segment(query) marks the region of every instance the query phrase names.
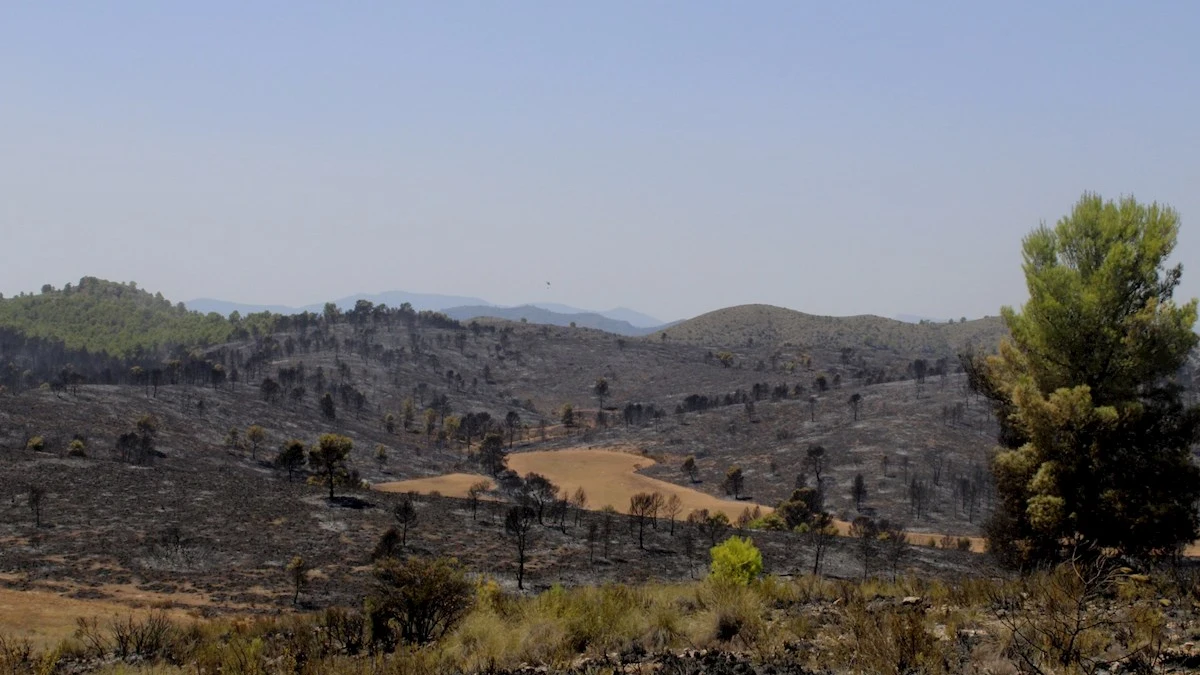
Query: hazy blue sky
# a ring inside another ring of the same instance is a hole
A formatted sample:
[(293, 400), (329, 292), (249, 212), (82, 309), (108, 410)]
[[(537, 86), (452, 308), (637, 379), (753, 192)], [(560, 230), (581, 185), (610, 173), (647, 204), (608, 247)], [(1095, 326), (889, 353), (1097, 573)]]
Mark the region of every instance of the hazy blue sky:
[(1200, 292), (1200, 3), (668, 2), (425, 3), (153, 2), (7, 3), (0, 9), (0, 287), (5, 295), (90, 275), (138, 282), (177, 301), (206, 296), (249, 302), (297, 304), (386, 289), (477, 295), (499, 303), (557, 301), (600, 310), (623, 304), (670, 320), (733, 304), (764, 302), (812, 312), (980, 316), (1026, 297), (1019, 269), (1019, 239), (1041, 220), (1054, 221), (1086, 190), (1169, 202), (1183, 214), (1184, 295)]

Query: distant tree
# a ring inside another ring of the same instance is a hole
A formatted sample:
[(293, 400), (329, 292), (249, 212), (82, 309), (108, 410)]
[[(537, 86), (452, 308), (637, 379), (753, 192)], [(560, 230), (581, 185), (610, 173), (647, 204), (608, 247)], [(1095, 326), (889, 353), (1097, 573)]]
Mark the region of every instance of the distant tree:
[(817, 396), (811, 394), (809, 398), (810, 416), (810, 421), (815, 422), (815, 411), (817, 403)]
[(333, 501), (335, 479), (339, 470), (343, 469), (353, 447), (353, 441), (347, 437), (335, 434), (324, 434), (319, 437), (317, 445), (309, 451), (309, 463), (314, 472), (325, 475), (329, 491), (329, 499)]
[(432, 408), (427, 408), (424, 412), (423, 418), (425, 433), (428, 436), (432, 437), (437, 427), (438, 414), (436, 410)]
[(599, 524), (594, 520), (590, 520), (587, 528), (586, 537), (589, 547), (589, 564), (594, 563), (595, 555), (595, 545), (599, 538), (600, 528)]
[(672, 493), (666, 500), (663, 507), (664, 516), (668, 518), (670, 522), (670, 535), (674, 537), (675, 521), (681, 512), (683, 508), (682, 500), (678, 494)]
[(521, 419), (519, 414), (515, 411), (510, 411), (506, 414), (505, 421), (505, 425), (508, 431), (509, 443), (509, 448), (512, 448), (516, 431), (520, 428)]
[(284, 443), (275, 460), (275, 465), (279, 468), (286, 470), (290, 481), (296, 470), (300, 469), (304, 464), (307, 451), (305, 444), (301, 441), (296, 439), (291, 439)]
[(855, 476), (851, 492), (855, 505), (857, 511), (861, 511), (862, 507), (862, 503), (866, 497), (867, 491), (863, 475), (860, 473)]
[(375, 458), (381, 469), (386, 465), (388, 458), (387, 446), (381, 443), (375, 445)]
[(869, 573), (870, 564), (877, 552), (877, 542), (879, 533), (877, 525), (870, 517), (860, 516), (851, 523), (850, 530), (850, 536), (856, 539), (856, 551), (860, 559), (863, 570), (862, 576), (865, 581)]
[(490, 475), (497, 476), (506, 468), (506, 453), (504, 447), (503, 437), (499, 434), (494, 432), (486, 435), (481, 443), (478, 458), (479, 462)]
[(86, 457), (86, 446), (84, 441), (79, 438), (74, 438), (68, 445), (68, 456), (81, 458)]
[(532, 471), (525, 477), (522, 489), (522, 495), (535, 510), (538, 523), (544, 525), (544, 514), (547, 506), (554, 502), (558, 494), (558, 488), (547, 478), (543, 475)]
[(320, 399), (320, 406), (323, 417), (330, 421), (336, 420), (336, 410), (334, 401), (330, 393), (326, 392)]
[[(210, 378), (212, 386), (215, 389), (220, 388), (226, 380), (227, 373), (223, 365), (218, 363), (213, 365), (210, 370)], [(143, 376), (143, 380), (147, 379)]]
[(577, 526), (582, 514), (587, 505), (588, 499), (587, 495), (583, 487), (581, 486), (576, 489), (571, 498), (571, 503), (576, 509), (575, 522)]
[(726, 493), (732, 495), (736, 499), (740, 499), (740, 494), (744, 484), (744, 474), (741, 468), (737, 466), (732, 466), (727, 471), (722, 485)]
[(813, 563), (812, 574), (816, 575), (820, 574), (821, 564), (828, 549), (839, 534), (829, 514), (821, 512), (799, 529), (813, 548)]
[(630, 497), (629, 515), (632, 520), (638, 535), (639, 548), (644, 549), (644, 532), (646, 524), (650, 521), (655, 505), (654, 493), (637, 493)]
[(252, 454), (252, 458), (256, 459), (258, 449), (260, 445), (266, 438), (266, 430), (259, 425), (255, 424), (247, 428), (246, 437), (247, 441), (251, 444)]
[(899, 567), (909, 549), (905, 528), (902, 523), (891, 523), (887, 521), (881, 521), (878, 526), (878, 539), (883, 558), (887, 562), (890, 569), (893, 583), (896, 581)]
[(732, 366), (734, 357), (732, 353), (728, 351), (721, 351), (715, 355), (717, 359), (723, 367), (728, 368)]
[(33, 452), (43, 452), (45, 445), (44, 438), (38, 434), (29, 438), (26, 442), (26, 450)]
[(856, 392), (849, 397), (848, 402), (853, 411), (853, 415), (854, 421), (858, 421), (859, 411), (863, 398), (861, 394)]
[(572, 404), (568, 403), (562, 406), (560, 416), (560, 420), (562, 425), (567, 428), (572, 428), (575, 424), (574, 409)]
[(822, 374), (817, 376), (814, 380), (814, 384), (817, 390), (823, 393), (823, 392), (827, 391), (829, 385), (828, 380), (826, 376)]
[(287, 575), (294, 589), (293, 605), (297, 605), (300, 592), (308, 586), (309, 571), (309, 567), (303, 558), (295, 555), (289, 563), (286, 568)]
[(698, 472), (695, 458), (693, 455), (689, 455), (684, 461), (681, 467), (681, 471), (688, 476), (692, 483), (697, 483), (697, 474)]
[(481, 496), (487, 493), (491, 488), (491, 483), (485, 480), (474, 483), (468, 488), (467, 494), (472, 513), (472, 520), (476, 519), (478, 503)]
[(415, 406), (413, 398), (409, 397), (404, 399), (401, 410), (402, 425), (405, 430), (410, 430), (415, 420)]
[(604, 403), (609, 393), (610, 389), (609, 383), (607, 379), (603, 377), (597, 379), (593, 387), (593, 392), (599, 402), (599, 407), (602, 411), (604, 408)]
[(392, 413), (387, 413), (384, 417), (383, 421), (384, 427), (387, 433), (391, 434), (395, 432), (395, 417)]
[(805, 467), (815, 475), (819, 490), (822, 484), (822, 472), (825, 466), (826, 460), (826, 451), (824, 447), (819, 445), (811, 445), (806, 449)]
[(409, 529), (415, 525), (418, 519), (418, 514), (411, 494), (407, 494), (394, 506), (392, 514), (399, 528), (400, 538), (400, 545), (403, 547), (407, 545), (407, 536)]
[(615, 508), (611, 504), (607, 504), (600, 509), (601, 525), (601, 534), (604, 544), (604, 558), (609, 558), (610, 547), (614, 523), (618, 514)]
[(523, 590), (524, 569), (527, 558), (527, 553), (531, 542), (535, 516), (533, 510), (526, 506), (519, 505), (509, 508), (505, 518), (505, 533), (513, 543), (517, 551), (518, 563), (517, 581), (519, 590)]
[(711, 546), (715, 546), (717, 542), (729, 528), (730, 522), (725, 513), (721, 512), (710, 513), (705, 508), (691, 513), (688, 518), (689, 522), (694, 524), (703, 536), (709, 540)]
[(41, 528), (41, 518), (43, 509), (46, 499), (46, 489), (38, 485), (30, 485), (28, 489), (27, 498), (27, 503), (35, 519), (35, 528)]

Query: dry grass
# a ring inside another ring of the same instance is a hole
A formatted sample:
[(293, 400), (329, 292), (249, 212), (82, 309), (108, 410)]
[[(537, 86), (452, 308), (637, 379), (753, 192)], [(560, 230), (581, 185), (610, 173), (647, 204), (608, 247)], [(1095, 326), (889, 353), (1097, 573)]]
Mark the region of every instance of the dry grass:
[[(169, 599), (159, 594), (133, 592), (127, 589), (105, 589), (119, 591), (111, 594), (111, 599), (79, 599), (48, 591), (0, 589), (0, 634), (30, 641), (35, 647), (48, 648), (73, 635), (79, 617), (145, 616), (155, 609), (181, 600), (194, 601), (199, 598), (191, 594), (174, 596)], [(189, 616), (182, 608), (167, 612), (172, 619), (181, 620)]]

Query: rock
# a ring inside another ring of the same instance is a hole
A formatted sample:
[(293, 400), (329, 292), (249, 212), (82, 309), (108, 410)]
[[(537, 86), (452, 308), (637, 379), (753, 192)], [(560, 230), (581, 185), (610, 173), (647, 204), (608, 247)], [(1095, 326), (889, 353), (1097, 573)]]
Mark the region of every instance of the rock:
[(901, 600), (901, 605), (906, 606), (912, 606), (921, 604), (922, 600), (920, 596), (906, 596)]

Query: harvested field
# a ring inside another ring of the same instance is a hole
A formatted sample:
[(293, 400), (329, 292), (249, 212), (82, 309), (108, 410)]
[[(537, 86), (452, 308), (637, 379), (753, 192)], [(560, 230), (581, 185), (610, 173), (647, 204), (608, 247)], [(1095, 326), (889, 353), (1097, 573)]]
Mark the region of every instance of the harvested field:
[[(624, 514), (628, 509), (630, 497), (638, 492), (659, 492), (666, 496), (674, 494), (682, 499), (684, 516), (697, 508), (723, 512), (733, 521), (746, 509), (758, 506), (768, 513), (771, 508), (750, 502), (723, 499), (691, 489), (639, 474), (638, 470), (655, 464), (654, 460), (639, 454), (636, 448), (622, 446), (604, 449), (586, 448), (514, 453), (507, 458), (509, 467), (520, 474), (538, 473), (547, 477), (556, 485), (572, 493), (582, 486), (588, 497), (588, 508), (595, 510), (609, 504)], [(470, 485), (488, 478), (475, 474), (454, 473), (434, 477), (377, 484), (374, 489), (387, 492), (416, 492), (426, 494), (435, 491), (445, 496), (465, 497)]]
[(399, 493), (415, 492), (421, 494), (430, 494), (435, 492), (448, 497), (466, 498), (469, 488), (480, 481), (486, 481), (494, 487), (494, 483), (490, 478), (477, 474), (453, 473), (426, 478), (380, 483), (373, 486), (376, 491)]

